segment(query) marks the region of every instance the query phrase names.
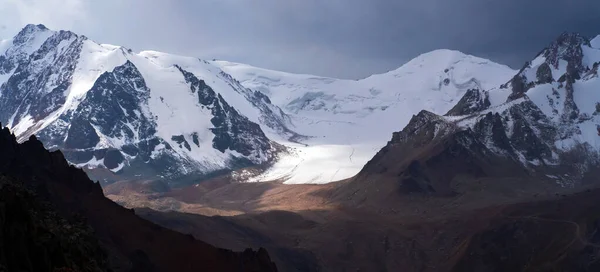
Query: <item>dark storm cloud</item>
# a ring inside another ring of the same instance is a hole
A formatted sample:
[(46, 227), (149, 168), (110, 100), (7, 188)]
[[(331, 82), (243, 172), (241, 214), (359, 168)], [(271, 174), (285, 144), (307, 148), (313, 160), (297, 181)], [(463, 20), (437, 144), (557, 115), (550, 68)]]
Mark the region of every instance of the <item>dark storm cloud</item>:
[(381, 66), (377, 67), (367, 67), (366, 72), (375, 70), (380, 71), (391, 69), (421, 53), (440, 48), (450, 48), (485, 57), (519, 68), (524, 62), (533, 56), (563, 31), (575, 31), (590, 36), (600, 34), (600, 0), (535, 0), (513, 1), (467, 0), (438, 0), (402, 1), (382, 0), (360, 1), (304, 1), (301, 5), (274, 4), (272, 0), (258, 1), (273, 9), (263, 9), (261, 16), (272, 16), (281, 25), (276, 30), (277, 35), (282, 39), (306, 46), (316, 46), (328, 48), (356, 61), (365, 60), (378, 60)]
[(258, 66), (289, 71), (350, 78), (356, 78), (393, 69), (421, 53), (440, 48), (448, 48), (487, 58), (518, 68), (564, 31), (576, 31), (588, 36), (600, 35), (600, 0), (417, 0), (413, 1), (393, 0), (186, 0), (161, 1), (157, 0), (114, 0), (100, 1), (78, 0), (53, 0), (51, 1), (82, 2), (85, 9), (87, 21), (68, 26), (99, 41), (129, 46), (136, 50), (151, 49), (207, 58), (218, 58), (248, 63)]

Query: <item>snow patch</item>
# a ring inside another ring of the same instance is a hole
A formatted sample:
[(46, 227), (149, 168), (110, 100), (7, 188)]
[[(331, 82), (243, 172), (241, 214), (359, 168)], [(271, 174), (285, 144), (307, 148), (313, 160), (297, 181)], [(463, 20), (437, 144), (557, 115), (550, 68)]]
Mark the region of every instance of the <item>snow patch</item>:
[(104, 167), (104, 159), (102, 159), (98, 160), (95, 156), (89, 161), (84, 163), (76, 164), (75, 165), (76, 167), (81, 168), (97, 168)]
[(13, 43), (13, 40), (11, 39), (2, 39), (4, 40), (0, 40), (0, 55), (4, 55), (6, 53), (7, 49), (11, 47)]
[(590, 43), (591, 43), (591, 47), (594, 48), (600, 49), (600, 35), (597, 36), (593, 39), (592, 39)]
[(122, 163), (119, 163), (117, 167), (110, 169), (108, 169), (114, 173), (116, 173), (123, 169), (125, 165), (125, 162), (120, 162)]
[(28, 115), (21, 119), (19, 123), (13, 127), (11, 127), (11, 131), (16, 135), (20, 135), (24, 133), (35, 124), (35, 122), (31, 115)]

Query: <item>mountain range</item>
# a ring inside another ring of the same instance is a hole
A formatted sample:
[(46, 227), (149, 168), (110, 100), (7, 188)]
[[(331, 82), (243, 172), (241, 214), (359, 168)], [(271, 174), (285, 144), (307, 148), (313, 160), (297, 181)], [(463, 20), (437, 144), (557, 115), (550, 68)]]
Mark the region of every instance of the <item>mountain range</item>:
[[(116, 258), (109, 263), (169, 270), (182, 263), (180, 258), (203, 251), (210, 255), (194, 264), (198, 267), (209, 265), (227, 267), (227, 257), (264, 271), (274, 270), (271, 259), (284, 271), (597, 271), (600, 221), (597, 177), (600, 172), (600, 79), (600, 37), (591, 39), (574, 33), (563, 33), (518, 70), (455, 51), (438, 50), (421, 55), (395, 70), (355, 81), (285, 73), (219, 60), (208, 61), (150, 51), (136, 53), (123, 47), (101, 44), (69, 31), (52, 31), (41, 25), (28, 25), (15, 38), (0, 43), (0, 121), (11, 129), (0, 131), (0, 145), (0, 174), (10, 179), (23, 180), (55, 205), (62, 217), (77, 211), (88, 217), (101, 243)], [(120, 205), (136, 209), (134, 214), (223, 248), (265, 247), (269, 253), (248, 251), (246, 255), (218, 249), (188, 237), (193, 249), (187, 250), (184, 237), (150, 224), (104, 198), (102, 192)], [(91, 240), (87, 262), (107, 263), (104, 255), (95, 253), (96, 241)], [(90, 177), (104, 181), (101, 188), (63, 160), (62, 153), (71, 165), (85, 168)], [(165, 255), (160, 245), (166, 239), (178, 243)], [(95, 235), (82, 230), (82, 238)]]
[(486, 90), (503, 83), (516, 72), (506, 66), (451, 50), (440, 50), (421, 55), (396, 70), (359, 80), (345, 80), (279, 72), (223, 61), (208, 61), (152, 51), (135, 52), (123, 47), (96, 43), (84, 36), (67, 31), (52, 31), (41, 25), (28, 25), (13, 38), (0, 42), (0, 120), (10, 128), (21, 142), (34, 133), (51, 150), (61, 149), (72, 164), (85, 168), (93, 178), (105, 181), (148, 179), (166, 179), (173, 182), (190, 177), (209, 177), (241, 168), (231, 176), (244, 181), (284, 180), (288, 183), (325, 183), (349, 178), (359, 172), (363, 166), (386, 142), (390, 134), (406, 125), (411, 115), (423, 109), (444, 114), (470, 89)]

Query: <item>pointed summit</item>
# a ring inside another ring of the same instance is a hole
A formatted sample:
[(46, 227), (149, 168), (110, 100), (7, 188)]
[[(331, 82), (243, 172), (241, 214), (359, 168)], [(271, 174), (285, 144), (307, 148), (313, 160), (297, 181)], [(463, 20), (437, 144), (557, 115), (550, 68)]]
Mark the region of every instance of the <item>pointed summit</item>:
[(537, 85), (551, 83), (555, 81), (563, 82), (568, 79), (572, 83), (574, 80), (579, 79), (590, 70), (588, 61), (584, 61), (586, 49), (593, 47), (589, 39), (578, 33), (565, 32), (560, 35), (547, 47), (538, 54), (534, 60), (526, 62), (522, 69), (506, 84), (500, 87), (504, 88), (511, 87), (513, 92), (509, 97), (509, 101), (522, 97), (527, 91)]
[(24, 43), (32, 38), (36, 33), (49, 31), (49, 29), (45, 26), (41, 24), (36, 25), (32, 24), (28, 24), (15, 36), (13, 40), (13, 44), (20, 44)]
[(566, 61), (578, 71), (582, 68), (582, 64), (583, 52), (581, 47), (585, 45), (586, 46), (591, 47), (590, 40), (577, 33), (572, 33), (564, 32), (553, 42), (550, 45), (544, 52), (544, 57), (546, 58), (546, 62), (551, 65), (556, 69), (558, 68), (561, 59)]
[(49, 30), (45, 25), (41, 24), (27, 24), (20, 32), (20, 33), (23, 32), (42, 31), (47, 31)]
[(28, 24), (11, 40), (7, 40), (0, 51), (0, 75), (7, 74), (14, 70), (18, 65), (20, 63), (25, 61), (29, 55), (38, 50), (45, 41), (55, 33), (47, 28), (43, 25)]
[(581, 35), (581, 34), (574, 32), (563, 32), (558, 36), (556, 40), (551, 43), (552, 45), (556, 44), (561, 45), (588, 45), (589, 47), (590, 40), (586, 37)]

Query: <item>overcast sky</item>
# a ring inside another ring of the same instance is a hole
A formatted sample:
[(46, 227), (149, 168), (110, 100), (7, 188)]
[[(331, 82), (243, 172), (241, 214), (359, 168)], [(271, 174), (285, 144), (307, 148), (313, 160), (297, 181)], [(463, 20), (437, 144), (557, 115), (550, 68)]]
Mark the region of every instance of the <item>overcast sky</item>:
[(52, 29), (69, 29), (99, 42), (120, 45), (137, 50), (155, 50), (210, 59), (217, 58), (285, 71), (346, 78), (360, 78), (394, 69), (421, 53), (441, 48), (455, 49), (519, 68), (563, 31), (576, 31), (588, 36), (600, 35), (600, 0), (319, 0), (0, 0), (0, 38), (9, 38), (28, 23), (42, 23)]

